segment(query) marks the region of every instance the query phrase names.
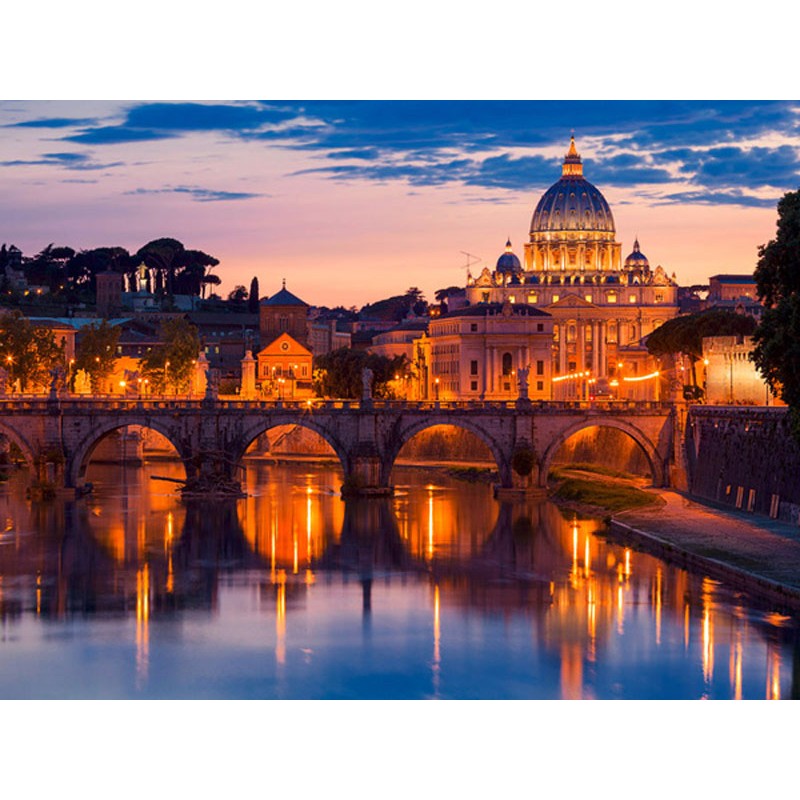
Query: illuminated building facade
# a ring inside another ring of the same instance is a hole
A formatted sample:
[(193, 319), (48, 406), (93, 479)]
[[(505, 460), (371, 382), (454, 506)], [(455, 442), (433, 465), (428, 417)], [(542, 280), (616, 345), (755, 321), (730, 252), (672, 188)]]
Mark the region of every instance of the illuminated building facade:
[(513, 400), (519, 396), (519, 369), (527, 369), (528, 397), (532, 400), (548, 400), (551, 396), (551, 357), (553, 334), (553, 319), (549, 314), (531, 306), (515, 305), (507, 300), (503, 303), (485, 303), (459, 309), (430, 321), (428, 334), (415, 341), (415, 373), (419, 386), (418, 399), (441, 400)]
[(309, 397), (311, 393), (312, 354), (309, 348), (309, 306), (286, 289), (285, 280), (281, 290), (274, 295), (261, 301), (259, 312), (260, 339), (262, 348), (257, 355), (256, 383), (261, 395), (281, 400), (286, 400)]
[(533, 214), (522, 266), (509, 241), (494, 270), (485, 267), (478, 277), (467, 276), (466, 298), (469, 306), (503, 303), (531, 306), (547, 312), (553, 319), (552, 367), (554, 400), (581, 395), (573, 377), (587, 380), (583, 394), (631, 399), (655, 399), (658, 395), (658, 368), (641, 339), (678, 313), (677, 286), (674, 276), (669, 277), (660, 265), (652, 269), (637, 240), (623, 263), (611, 209), (600, 191), (583, 177), (583, 165), (573, 138), (563, 163), (561, 178), (542, 195)]

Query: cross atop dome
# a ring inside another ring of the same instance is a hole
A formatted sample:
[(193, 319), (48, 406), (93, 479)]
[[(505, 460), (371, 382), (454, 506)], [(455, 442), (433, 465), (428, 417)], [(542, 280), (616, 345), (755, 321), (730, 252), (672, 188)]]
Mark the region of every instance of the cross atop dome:
[(562, 171), (562, 177), (575, 177), (579, 178), (583, 177), (581, 158), (576, 148), (574, 134), (570, 139), (570, 145), (563, 164)]

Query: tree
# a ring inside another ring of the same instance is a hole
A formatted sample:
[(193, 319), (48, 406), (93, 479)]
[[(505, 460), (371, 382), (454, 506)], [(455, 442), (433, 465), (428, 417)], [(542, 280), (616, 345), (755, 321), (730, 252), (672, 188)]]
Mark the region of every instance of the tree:
[(753, 337), (756, 344), (753, 355), (753, 361), (773, 392), (788, 404), (793, 434), (800, 440), (800, 191), (787, 193), (778, 203), (777, 233), (775, 238), (759, 248), (759, 259), (754, 273), (759, 298), (766, 308)]
[(88, 250), (83, 250), (74, 255), (69, 261), (65, 268), (67, 286), (71, 294), (79, 293), (84, 297), (94, 297), (96, 293), (96, 274), (109, 270), (132, 277), (139, 262), (134, 260), (126, 249), (119, 247), (101, 247)]
[(34, 285), (46, 285), (52, 293), (56, 293), (66, 285), (67, 275), (66, 267), (68, 263), (75, 255), (75, 251), (68, 247), (58, 247), (51, 243), (31, 259), (26, 259), (24, 270), (27, 280)]
[(697, 383), (695, 365), (702, 357), (702, 341), (704, 337), (737, 335), (748, 336), (752, 335), (756, 327), (756, 322), (752, 317), (722, 309), (714, 308), (698, 313), (676, 317), (666, 322), (648, 336), (646, 344), (650, 354), (658, 357), (681, 354), (687, 356), (690, 361), (691, 384), (696, 387)]
[(419, 316), (426, 313), (428, 306), (420, 290), (416, 287), (411, 287), (402, 295), (394, 296), (363, 306), (359, 313), (359, 317), (363, 319), (375, 319), (401, 321), (411, 313)]
[(148, 380), (155, 393), (184, 393), (189, 389), (200, 348), (200, 341), (196, 327), (183, 318), (175, 318), (161, 323), (159, 336), (161, 343), (147, 352), (142, 360), (142, 376)]
[(117, 356), (116, 350), (121, 331), (120, 327), (112, 327), (106, 319), (99, 324), (93, 323), (83, 330), (76, 352), (76, 356), (73, 375), (82, 370), (87, 373), (90, 379), (93, 393), (100, 393), (109, 376), (113, 371)]
[(252, 314), (259, 314), (259, 304), (260, 300), (259, 285), (257, 277), (254, 276), (251, 281), (250, 290), (248, 298), (248, 312)]
[(34, 327), (18, 310), (0, 315), (0, 364), (9, 374), (9, 380), (12, 384), (19, 380), (20, 391), (25, 392), (34, 387), (44, 388), (50, 383), (50, 369), (62, 365), (64, 356), (63, 346), (57, 344), (53, 332), (45, 328)]
[(237, 285), (228, 295), (227, 301), (234, 306), (244, 307), (248, 297), (247, 289), (242, 285)]
[(362, 372), (366, 367), (373, 371), (373, 396), (380, 398), (390, 398), (395, 396), (390, 383), (398, 376), (405, 376), (408, 366), (405, 356), (387, 357), (347, 348), (342, 348), (314, 358), (314, 389), (319, 396), (356, 399), (362, 396)]
[(170, 238), (161, 238), (147, 243), (135, 255), (136, 265), (142, 261), (149, 267), (157, 271), (156, 284), (156, 292), (161, 287), (169, 295), (176, 294), (187, 294), (197, 296), (204, 294), (206, 285), (211, 284), (217, 285), (221, 282), (218, 276), (209, 274), (207, 271), (221, 263), (215, 257), (198, 250), (187, 250), (180, 241)]

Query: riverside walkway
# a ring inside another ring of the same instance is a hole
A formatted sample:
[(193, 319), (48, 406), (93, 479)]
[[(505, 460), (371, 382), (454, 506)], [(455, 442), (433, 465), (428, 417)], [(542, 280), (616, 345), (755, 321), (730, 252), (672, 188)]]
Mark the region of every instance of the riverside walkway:
[(660, 494), (666, 504), (621, 512), (612, 517), (611, 528), (614, 534), (642, 545), (647, 549), (680, 565), (703, 570), (712, 577), (724, 580), (742, 589), (800, 609), (800, 527), (784, 522), (696, 502), (677, 492), (661, 490)]

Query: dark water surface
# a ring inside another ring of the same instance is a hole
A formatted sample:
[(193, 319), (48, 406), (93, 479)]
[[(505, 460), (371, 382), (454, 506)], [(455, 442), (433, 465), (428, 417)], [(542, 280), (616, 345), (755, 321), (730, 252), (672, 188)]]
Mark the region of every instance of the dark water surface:
[(93, 464), (94, 495), (74, 503), (32, 504), (25, 500), (26, 473), (16, 473), (0, 490), (0, 698), (788, 698), (800, 694), (800, 651), (797, 622), (708, 579), (602, 539), (598, 522), (572, 519), (547, 502), (499, 504), (487, 485), (459, 481), (432, 470), (395, 470), (396, 496), (388, 500), (343, 501), (338, 494), (342, 476), (331, 466), (308, 464), (251, 464), (247, 474), (250, 497), (237, 502), (179, 501), (169, 483), (150, 481), (150, 475), (183, 475), (177, 463), (156, 463), (140, 468)]

